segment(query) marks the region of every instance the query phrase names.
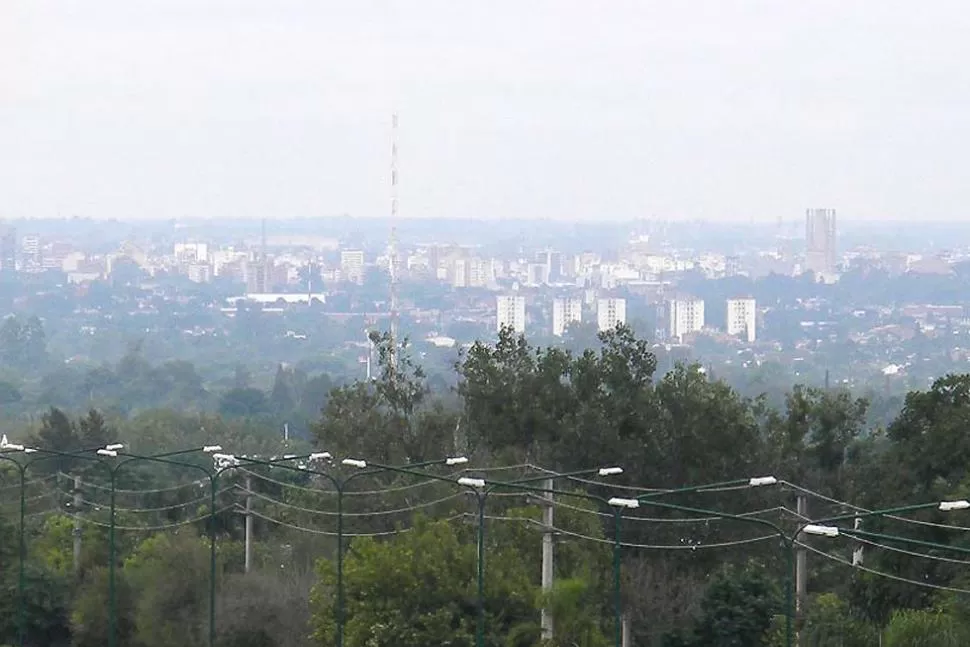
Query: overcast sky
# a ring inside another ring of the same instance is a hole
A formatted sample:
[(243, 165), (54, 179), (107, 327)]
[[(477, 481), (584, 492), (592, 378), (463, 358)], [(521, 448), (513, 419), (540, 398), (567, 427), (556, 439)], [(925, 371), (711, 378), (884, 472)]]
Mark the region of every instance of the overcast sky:
[(400, 113), (400, 213), (404, 217), (550, 218), (584, 220), (648, 217), (761, 220), (798, 219), (807, 207), (837, 207), (841, 219), (962, 219), (970, 201), (970, 36), (970, 5), (964, 0), (657, 1), (653, 0), (400, 0), (0, 0), (0, 217), (90, 216), (127, 218), (387, 215), (391, 111)]

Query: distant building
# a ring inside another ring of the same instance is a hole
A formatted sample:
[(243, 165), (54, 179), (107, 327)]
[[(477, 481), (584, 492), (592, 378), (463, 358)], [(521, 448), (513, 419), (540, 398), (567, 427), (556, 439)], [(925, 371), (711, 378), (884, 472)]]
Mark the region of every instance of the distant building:
[(364, 268), (364, 252), (361, 250), (342, 250), (340, 256), (340, 267), (343, 278), (347, 281), (359, 284), (363, 282)]
[(501, 328), (510, 327), (517, 333), (525, 333), (525, 298), (521, 296), (502, 295), (497, 297), (497, 330), (501, 332)]
[(747, 297), (743, 298), (735, 298), (727, 300), (726, 330), (729, 335), (742, 336), (751, 344), (756, 340), (756, 302), (754, 298)]
[(570, 323), (578, 323), (582, 321), (582, 303), (581, 299), (575, 298), (562, 298), (553, 300), (553, 328), (552, 332), (554, 336), (562, 336)]
[(0, 270), (11, 272), (16, 271), (17, 247), (16, 228), (4, 225), (0, 231)]
[(837, 236), (836, 213), (834, 209), (809, 209), (806, 213), (806, 239), (805, 270), (820, 274), (833, 274), (836, 270), (838, 257), (837, 256), (836, 240)]
[(23, 265), (32, 269), (39, 269), (41, 266), (41, 243), (40, 236), (35, 234), (28, 234), (23, 237), (21, 248)]
[(614, 329), (619, 325), (626, 323), (626, 300), (622, 298), (602, 298), (597, 301), (597, 325), (600, 332)]
[(195, 263), (208, 263), (209, 259), (208, 243), (184, 242), (182, 243), (175, 243), (173, 247), (173, 253), (179, 263), (184, 263), (188, 264)]
[(189, 280), (198, 283), (209, 283), (212, 279), (212, 267), (206, 263), (192, 263), (187, 268), (187, 276)]
[(705, 305), (703, 300), (690, 298), (671, 299), (667, 304), (668, 322), (668, 333), (670, 337), (678, 341), (682, 341), (684, 336), (702, 330), (705, 324)]

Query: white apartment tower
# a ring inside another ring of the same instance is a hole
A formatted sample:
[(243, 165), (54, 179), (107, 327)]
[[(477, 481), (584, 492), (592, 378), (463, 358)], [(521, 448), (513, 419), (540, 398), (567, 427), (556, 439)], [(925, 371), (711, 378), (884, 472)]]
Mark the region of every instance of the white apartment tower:
[(684, 336), (702, 330), (705, 324), (704, 309), (704, 300), (688, 298), (670, 300), (668, 304), (669, 325), (668, 330), (670, 337), (682, 342)]
[(622, 298), (600, 298), (597, 303), (597, 323), (599, 332), (615, 329), (618, 325), (626, 323), (626, 300)]
[(756, 340), (756, 302), (754, 298), (746, 297), (742, 298), (727, 299), (727, 315), (726, 330), (729, 335), (742, 336), (751, 344)]
[(501, 295), (497, 297), (497, 332), (506, 327), (512, 328), (515, 332), (520, 334), (525, 332), (525, 297), (521, 296)]
[(569, 325), (574, 322), (578, 323), (582, 321), (582, 300), (577, 298), (553, 299), (553, 336), (562, 336)]
[(359, 284), (363, 282), (364, 261), (364, 252), (361, 250), (343, 250), (340, 254), (340, 267), (342, 276), (346, 281), (358, 283)]

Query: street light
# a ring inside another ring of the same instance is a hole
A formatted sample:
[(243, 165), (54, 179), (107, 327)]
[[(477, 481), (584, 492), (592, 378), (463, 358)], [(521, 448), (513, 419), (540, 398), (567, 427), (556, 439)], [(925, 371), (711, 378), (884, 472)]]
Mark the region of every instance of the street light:
[(266, 461), (245, 457), (239, 457), (218, 453), (215, 458), (233, 466), (238, 466), (244, 463), (249, 464), (280, 468), (322, 476), (332, 484), (337, 495), (337, 564), (336, 647), (343, 647), (345, 618), (345, 598), (343, 576), (344, 544), (343, 513), (343, 500), (347, 484), (357, 478), (387, 471), (420, 475), (432, 480), (442, 480), (453, 484), (452, 479), (410, 470), (438, 465), (459, 465), (469, 462), (466, 457), (460, 456), (416, 463), (408, 466), (386, 466), (378, 464), (369, 464), (364, 460), (346, 458), (341, 461), (343, 465), (364, 470), (340, 479), (326, 472), (312, 469), (305, 466), (296, 467), (285, 463), (300, 459), (307, 459), (311, 462), (329, 460), (333, 457), (327, 451), (300, 456), (287, 455), (280, 459)]
[[(63, 457), (93, 461), (108, 467), (102, 460), (85, 455), (97, 448), (82, 449), (72, 452), (62, 452), (51, 450), (42, 450), (8, 442), (5, 434), (0, 439), (0, 459), (13, 463), (19, 472), (20, 488), (19, 534), (18, 611), (18, 625), (19, 640), (21, 647), (26, 645), (27, 624), (26, 611), (25, 572), (26, 558), (25, 525), (26, 513), (26, 477), (27, 469), (32, 465), (43, 460), (55, 457)], [(33, 454), (38, 452), (45, 455), (26, 462), (18, 461), (8, 455), (14, 453)]]
[[(484, 599), (485, 529), (485, 506), (488, 495), (493, 491), (502, 487), (545, 493), (557, 493), (555, 489), (531, 487), (527, 484), (543, 480), (597, 474), (603, 476), (622, 473), (622, 468), (616, 467), (597, 468), (574, 471), (560, 474), (556, 473), (509, 482), (489, 481), (483, 478), (463, 477), (454, 480), (444, 477), (414, 470), (417, 465), (404, 468), (373, 463), (358, 459), (343, 459), (342, 464), (362, 468), (370, 466), (386, 470), (461, 485), (475, 494), (478, 506), (477, 559), (477, 608), (476, 643), (477, 647), (484, 647), (485, 621)], [(559, 493), (570, 496), (577, 496), (606, 503), (606, 499), (592, 495), (581, 495), (564, 491)], [(617, 647), (619, 647), (620, 626), (618, 614), (617, 619)], [(615, 578), (617, 590), (619, 589), (619, 574)], [(618, 548), (614, 554), (618, 556)]]
[[(641, 497), (637, 502), (655, 507), (754, 524), (769, 528), (780, 537), (786, 549), (787, 567), (785, 592), (786, 596), (786, 647), (793, 647), (793, 620), (795, 613), (793, 593), (794, 563), (795, 546), (801, 533), (827, 537), (836, 537), (842, 532), (849, 533), (849, 531), (828, 524), (843, 520), (882, 516), (933, 508), (943, 511), (970, 510), (970, 501), (947, 501), (918, 504), (827, 517), (802, 524), (790, 534), (774, 523), (755, 517), (751, 517), (698, 508), (667, 503)], [(856, 534), (863, 534), (862, 531), (850, 531)]]

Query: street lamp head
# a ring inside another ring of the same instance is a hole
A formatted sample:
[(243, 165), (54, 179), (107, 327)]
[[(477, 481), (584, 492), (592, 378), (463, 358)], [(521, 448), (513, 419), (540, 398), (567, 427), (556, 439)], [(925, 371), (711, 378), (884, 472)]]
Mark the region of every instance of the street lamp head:
[(105, 447), (106, 450), (113, 451), (118, 451), (124, 448), (124, 444), (118, 443), (114, 443), (116, 444), (110, 444)]
[(616, 497), (608, 499), (609, 506), (632, 509), (639, 508), (640, 504), (639, 500), (635, 499)]
[(98, 449), (96, 453), (101, 456), (112, 457), (117, 457), (118, 454), (117, 451), (105, 448), (101, 449)]
[(752, 477), (749, 481), (749, 486), (752, 487), (768, 486), (777, 484), (778, 480), (773, 476), (765, 476), (763, 477)]
[(222, 469), (229, 467), (238, 466), (240, 463), (239, 459), (234, 455), (221, 453), (213, 453), (213, 461), (217, 468)]
[(36, 453), (38, 450), (34, 448), (26, 447), (22, 450), (27, 454)]
[(367, 462), (364, 460), (350, 458), (346, 458), (341, 461), (343, 465), (360, 468), (362, 469), (367, 467)]
[(219, 445), (207, 445), (203, 446), (202, 450), (204, 453), (208, 453), (221, 452), (223, 448)]
[(283, 456), (283, 460), (292, 460), (298, 457), (297, 455), (293, 454), (286, 454)]
[(317, 452), (315, 453), (311, 453), (309, 457), (309, 461), (321, 461), (328, 460), (332, 458), (331, 454), (328, 452)]
[(468, 463), (468, 458), (463, 456), (459, 456), (457, 457), (450, 457), (446, 459), (445, 464), (449, 466), (459, 465)]
[(614, 467), (606, 467), (598, 469), (598, 476), (602, 477), (621, 474), (623, 473), (623, 468), (616, 466)]
[(6, 443), (2, 448), (5, 449), (16, 451), (26, 452), (26, 447), (23, 445), (10, 443)]
[(804, 533), (818, 536), (831, 537), (835, 537), (839, 536), (839, 527), (833, 526), (811, 524), (806, 526), (802, 529)]
[(939, 505), (939, 510), (944, 511), (964, 510), (970, 508), (970, 501), (964, 500), (957, 500), (955, 501), (942, 501)]
[(457, 480), (457, 483), (461, 485), (478, 489), (483, 489), (486, 485), (485, 479), (480, 478), (462, 477)]

